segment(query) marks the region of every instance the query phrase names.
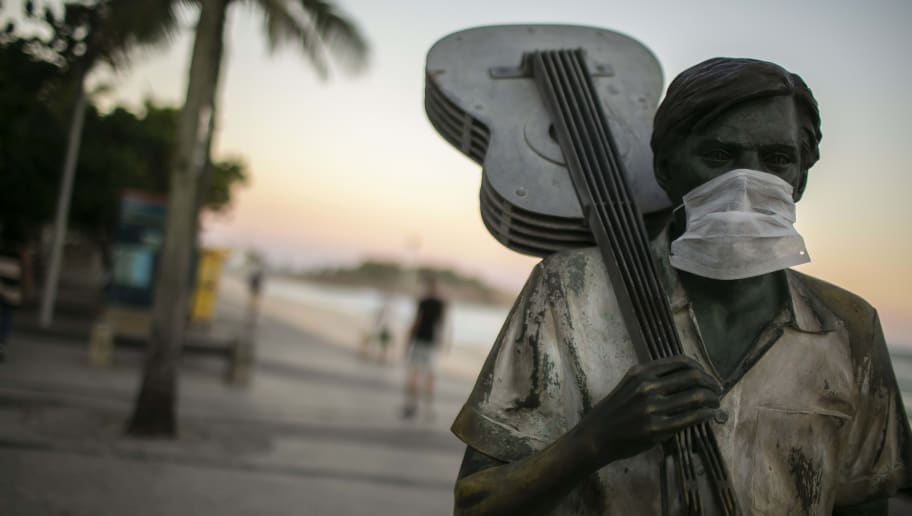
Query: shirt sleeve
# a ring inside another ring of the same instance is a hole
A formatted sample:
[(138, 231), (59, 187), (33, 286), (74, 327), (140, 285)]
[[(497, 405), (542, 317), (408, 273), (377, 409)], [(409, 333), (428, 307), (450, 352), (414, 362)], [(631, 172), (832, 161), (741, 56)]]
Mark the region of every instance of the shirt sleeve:
[(861, 335), (854, 336), (853, 351), (855, 358), (856, 382), (859, 395), (856, 411), (844, 450), (839, 488), (837, 492), (837, 506), (848, 506), (879, 498), (889, 497), (899, 489), (909, 487), (909, 474), (912, 470), (912, 441), (909, 423), (887, 349), (879, 318), (872, 308), (868, 313), (868, 322)]
[(533, 270), (502, 328), (482, 369), (472, 393), (452, 426), (453, 433), (469, 446), (504, 462), (516, 461), (542, 449), (565, 433), (572, 422), (568, 420), (567, 413), (578, 413), (579, 408), (571, 390), (563, 386), (559, 345), (562, 338), (559, 312), (567, 309), (560, 285), (555, 284), (556, 276), (547, 273), (547, 265), (539, 264)]

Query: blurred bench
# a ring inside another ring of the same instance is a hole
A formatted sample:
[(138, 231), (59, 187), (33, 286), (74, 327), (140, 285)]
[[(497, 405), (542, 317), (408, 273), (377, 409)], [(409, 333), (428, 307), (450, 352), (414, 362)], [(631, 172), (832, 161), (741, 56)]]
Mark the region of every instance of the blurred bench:
[[(151, 313), (147, 310), (140, 310), (123, 307), (112, 306), (105, 309), (91, 329), (89, 337), (89, 359), (91, 364), (97, 367), (109, 367), (113, 362), (113, 353), (116, 346), (146, 349), (151, 335)], [(228, 383), (239, 385), (249, 384), (252, 367), (253, 357), (251, 341), (248, 336), (216, 336), (207, 331), (203, 331), (190, 327), (185, 333), (182, 353), (215, 357), (225, 359), (227, 367), (225, 377)]]

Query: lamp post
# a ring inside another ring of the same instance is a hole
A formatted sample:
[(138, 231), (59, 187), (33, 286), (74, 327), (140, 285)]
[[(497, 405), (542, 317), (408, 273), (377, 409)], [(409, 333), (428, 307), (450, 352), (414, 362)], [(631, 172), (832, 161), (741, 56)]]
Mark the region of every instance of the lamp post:
[(49, 263), (43, 287), (40, 311), (40, 326), (47, 329), (53, 321), (53, 313), (56, 300), (69, 212), (76, 166), (78, 159), (86, 106), (86, 95), (84, 83), (84, 77), (80, 77), (76, 102), (72, 119), (57, 205)]

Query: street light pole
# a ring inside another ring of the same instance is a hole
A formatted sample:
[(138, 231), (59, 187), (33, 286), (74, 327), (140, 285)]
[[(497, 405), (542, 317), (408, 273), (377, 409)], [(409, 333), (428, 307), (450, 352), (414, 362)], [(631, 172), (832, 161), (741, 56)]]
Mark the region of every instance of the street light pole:
[(79, 153), (86, 106), (86, 95), (84, 83), (84, 77), (80, 77), (74, 113), (70, 126), (69, 136), (57, 206), (50, 259), (43, 287), (40, 311), (40, 326), (47, 329), (52, 323), (65, 239), (76, 166)]

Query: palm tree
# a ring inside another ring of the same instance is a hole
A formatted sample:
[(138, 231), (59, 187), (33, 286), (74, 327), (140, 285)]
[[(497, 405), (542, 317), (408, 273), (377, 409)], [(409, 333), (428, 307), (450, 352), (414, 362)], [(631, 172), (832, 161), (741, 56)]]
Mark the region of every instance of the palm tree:
[[(41, 303), (41, 324), (46, 327), (51, 323), (66, 231), (69, 207), (81, 140), (86, 103), (85, 78), (98, 64), (105, 63), (116, 71), (129, 64), (131, 55), (137, 48), (158, 45), (169, 40), (177, 24), (174, 3), (157, 0), (99, 0), (93, 3), (73, 2), (64, 4), (63, 17), (57, 17), (50, 8), (44, 7), (42, 17), (51, 26), (53, 37), (44, 47), (53, 50), (60, 65), (67, 67), (74, 86), (75, 94), (55, 218), (54, 235)], [(30, 0), (24, 4), (27, 17), (37, 16), (36, 3)]]
[(152, 323), (151, 341), (139, 394), (127, 430), (129, 434), (143, 436), (174, 436), (177, 429), (175, 407), (177, 395), (176, 372), (188, 308), (190, 267), (197, 220), (197, 191), (208, 153), (215, 109), (215, 98), (222, 55), (226, 14), (230, 3), (242, 1), (258, 8), (263, 16), (265, 33), (271, 50), (288, 43), (301, 47), (321, 77), (327, 76), (329, 51), (344, 67), (357, 70), (366, 60), (367, 46), (357, 27), (330, 2), (323, 0), (194, 0), (200, 9), (191, 61), (186, 99), (178, 126), (178, 145), (172, 169), (164, 245), (160, 256)]

